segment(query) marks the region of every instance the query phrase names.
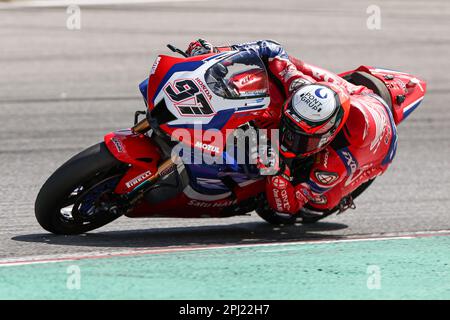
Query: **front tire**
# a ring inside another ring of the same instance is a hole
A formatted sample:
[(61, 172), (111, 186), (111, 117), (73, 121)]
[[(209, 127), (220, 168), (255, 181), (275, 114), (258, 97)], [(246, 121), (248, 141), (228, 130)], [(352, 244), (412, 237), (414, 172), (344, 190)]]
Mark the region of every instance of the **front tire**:
[(40, 225), (46, 230), (55, 234), (71, 235), (84, 233), (103, 226), (119, 217), (121, 213), (115, 207), (112, 211), (111, 204), (114, 198), (114, 189), (124, 172), (123, 164), (112, 156), (104, 143), (99, 143), (81, 152), (66, 162), (52, 174), (42, 187), (36, 199), (35, 206), (35, 216)]

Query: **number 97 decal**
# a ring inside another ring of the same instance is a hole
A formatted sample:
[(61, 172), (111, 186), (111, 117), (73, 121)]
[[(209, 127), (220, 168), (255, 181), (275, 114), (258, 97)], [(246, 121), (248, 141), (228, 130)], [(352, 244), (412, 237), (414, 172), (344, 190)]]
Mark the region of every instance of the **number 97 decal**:
[(205, 96), (201, 91), (194, 81), (187, 79), (181, 79), (175, 81), (173, 85), (169, 83), (164, 89), (165, 92), (170, 99), (174, 102), (174, 106), (178, 109), (181, 115), (188, 116), (208, 116), (214, 114), (214, 110), (213, 110)]

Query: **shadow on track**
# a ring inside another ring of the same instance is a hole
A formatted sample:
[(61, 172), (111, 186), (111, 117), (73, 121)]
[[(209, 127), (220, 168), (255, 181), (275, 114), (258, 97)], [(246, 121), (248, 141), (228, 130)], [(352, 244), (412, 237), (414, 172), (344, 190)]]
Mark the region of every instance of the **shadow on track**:
[(15, 241), (39, 243), (55, 245), (118, 248), (161, 247), (223, 244), (245, 244), (287, 241), (330, 239), (339, 239), (339, 236), (319, 232), (335, 231), (347, 228), (347, 225), (335, 223), (323, 222), (307, 225), (300, 225), (277, 227), (262, 222), (250, 222), (237, 224), (214, 226), (204, 226), (146, 229), (141, 230), (111, 231), (84, 234), (77, 236), (64, 236), (47, 234), (35, 234), (15, 236), (11, 239)]

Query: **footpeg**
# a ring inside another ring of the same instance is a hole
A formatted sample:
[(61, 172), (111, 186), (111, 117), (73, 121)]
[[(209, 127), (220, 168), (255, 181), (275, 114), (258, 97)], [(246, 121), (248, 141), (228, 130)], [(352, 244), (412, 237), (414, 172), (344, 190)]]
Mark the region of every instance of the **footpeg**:
[(336, 214), (340, 214), (342, 213), (348, 209), (352, 209), (352, 210), (356, 209), (356, 206), (351, 195), (345, 196), (347, 197), (342, 198), (338, 206), (339, 208), (339, 212)]

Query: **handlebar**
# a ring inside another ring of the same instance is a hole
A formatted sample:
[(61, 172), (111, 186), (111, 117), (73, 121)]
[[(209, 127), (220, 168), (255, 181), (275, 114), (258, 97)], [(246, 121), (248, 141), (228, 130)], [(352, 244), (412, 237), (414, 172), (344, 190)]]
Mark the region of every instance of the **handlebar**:
[(167, 44), (167, 47), (172, 51), (180, 54), (184, 57), (188, 57), (188, 56), (185, 52), (178, 48), (170, 44)]

